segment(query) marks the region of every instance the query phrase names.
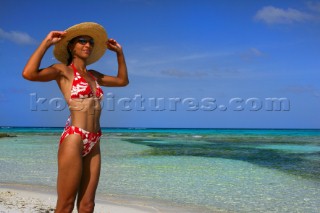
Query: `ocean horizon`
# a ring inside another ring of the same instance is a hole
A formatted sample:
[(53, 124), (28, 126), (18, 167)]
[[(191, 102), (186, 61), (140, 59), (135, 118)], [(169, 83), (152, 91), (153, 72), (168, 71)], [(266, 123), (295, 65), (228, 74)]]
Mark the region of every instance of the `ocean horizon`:
[[(284, 128), (286, 127), (280, 128), (247, 128), (233, 127), (235, 128), (229, 127), (223, 127), (219, 128), (215, 127), (216, 128), (206, 127), (196, 127), (198, 128), (192, 127), (100, 127), (103, 129), (208, 129), (227, 130), (231, 129), (238, 130), (320, 130), (319, 128)], [(0, 128), (44, 128), (64, 128), (64, 126), (11, 126), (3, 125), (5, 126), (0, 126)]]
[[(184, 206), (192, 206), (206, 209), (210, 212), (218, 209), (223, 212), (302, 212), (309, 213), (318, 212), (320, 205), (320, 129), (245, 129), (223, 128), (219, 129), (199, 128), (117, 128), (103, 127), (101, 142), (102, 166), (100, 182), (97, 193), (101, 195), (127, 196), (139, 199), (150, 199), (161, 200)], [(6, 137), (0, 138), (1, 147), (0, 156), (1, 182), (8, 184), (28, 184), (32, 185), (54, 187), (56, 183), (57, 167), (56, 156), (58, 148), (58, 141), (64, 127), (1, 127), (0, 132), (15, 137)]]

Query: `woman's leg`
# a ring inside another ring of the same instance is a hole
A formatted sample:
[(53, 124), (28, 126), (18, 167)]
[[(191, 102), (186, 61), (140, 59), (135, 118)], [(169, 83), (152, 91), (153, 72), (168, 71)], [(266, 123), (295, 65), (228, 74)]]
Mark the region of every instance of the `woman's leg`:
[(71, 134), (65, 138), (59, 147), (58, 156), (58, 167), (57, 188), (57, 192), (58, 196), (56, 208), (56, 213), (64, 213), (64, 212), (68, 213), (72, 212), (80, 183), (81, 179), (82, 171), (82, 158), (81, 153), (83, 148), (81, 136), (77, 134)]
[(83, 159), (83, 164), (82, 177), (78, 194), (77, 206), (78, 210), (79, 213), (91, 213), (94, 211), (95, 199), (96, 190), (98, 185), (100, 175), (101, 163), (100, 146), (100, 142), (97, 142), (88, 155), (86, 155)]

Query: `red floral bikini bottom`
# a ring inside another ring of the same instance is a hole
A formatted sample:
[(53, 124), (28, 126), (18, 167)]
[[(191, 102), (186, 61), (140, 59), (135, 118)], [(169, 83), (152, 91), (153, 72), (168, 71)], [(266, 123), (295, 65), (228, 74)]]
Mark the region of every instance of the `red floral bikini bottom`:
[(94, 133), (92, 132), (90, 132), (78, 127), (70, 125), (71, 117), (69, 117), (67, 121), (66, 125), (60, 139), (59, 145), (61, 144), (66, 137), (73, 134), (77, 134), (80, 135), (83, 143), (83, 147), (82, 154), (83, 157), (87, 155), (92, 149), (94, 146), (100, 139), (102, 135), (102, 133), (100, 129), (99, 131)]

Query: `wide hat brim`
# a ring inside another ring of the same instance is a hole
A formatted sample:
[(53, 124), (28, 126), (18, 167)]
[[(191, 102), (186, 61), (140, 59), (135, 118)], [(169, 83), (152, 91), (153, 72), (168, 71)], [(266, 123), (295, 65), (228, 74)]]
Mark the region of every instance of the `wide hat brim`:
[(63, 38), (56, 44), (55, 45), (53, 52), (54, 55), (57, 60), (64, 64), (67, 64), (69, 55), (67, 49), (68, 44), (73, 38), (84, 35), (92, 37), (95, 43), (91, 53), (89, 57), (88, 57), (86, 61), (86, 65), (92, 64), (93, 63), (100, 59), (104, 54), (107, 49), (107, 44), (106, 46), (107, 39), (108, 39), (106, 30), (99, 24), (92, 22), (82, 22), (84, 23), (77, 24), (64, 31), (67, 32)]

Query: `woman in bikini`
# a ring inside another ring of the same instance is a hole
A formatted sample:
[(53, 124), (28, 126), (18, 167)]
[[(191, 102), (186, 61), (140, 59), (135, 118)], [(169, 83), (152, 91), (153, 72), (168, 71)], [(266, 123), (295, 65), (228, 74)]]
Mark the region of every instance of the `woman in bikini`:
[[(125, 60), (121, 45), (113, 39), (108, 39), (106, 31), (101, 25), (91, 22), (85, 22), (73, 26), (64, 31), (53, 31), (48, 34), (30, 58), (25, 67), (22, 74), (25, 79), (32, 81), (40, 81), (44, 82), (54, 80), (56, 81), (70, 109), (70, 116), (67, 121), (67, 124), (60, 138), (58, 154), (57, 201), (55, 212), (73, 212), (76, 197), (78, 212), (93, 212), (94, 206), (95, 195), (99, 180), (101, 163), (100, 148), (100, 140), (101, 134), (100, 123), (101, 107), (100, 103), (103, 96), (103, 92), (100, 86), (125, 86), (129, 83), (128, 78)], [(109, 76), (94, 70), (87, 70), (86, 66), (93, 63), (102, 57), (107, 48), (117, 54), (118, 68), (118, 72), (117, 76)], [(55, 64), (43, 69), (38, 68), (45, 53), (51, 45), (55, 45), (54, 50), (54, 55), (61, 63)]]

